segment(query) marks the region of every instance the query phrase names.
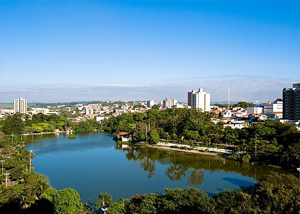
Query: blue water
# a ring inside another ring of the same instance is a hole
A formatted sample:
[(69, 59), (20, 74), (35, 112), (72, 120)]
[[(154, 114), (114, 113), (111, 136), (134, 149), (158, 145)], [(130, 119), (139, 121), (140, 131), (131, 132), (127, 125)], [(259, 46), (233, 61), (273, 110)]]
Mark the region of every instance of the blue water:
[(53, 135), (34, 137), (27, 137), (27, 142), (26, 148), (33, 151), (36, 157), (33, 159), (34, 171), (44, 174), (48, 177), (51, 185), (57, 189), (72, 188), (76, 190), (80, 193), (82, 201), (96, 201), (99, 194), (105, 192), (113, 196), (113, 200), (130, 197), (134, 195), (153, 192), (159, 192), (163, 193), (165, 188), (179, 188), (194, 187), (205, 191), (210, 195), (216, 194), (224, 189), (231, 190), (244, 186), (253, 185), (264, 174), (271, 170), (265, 166), (254, 166), (224, 159), (222, 158), (187, 154), (157, 150), (146, 148), (137, 148), (123, 149), (117, 146), (112, 135), (101, 133), (78, 135), (76, 139), (69, 139), (64, 135)]

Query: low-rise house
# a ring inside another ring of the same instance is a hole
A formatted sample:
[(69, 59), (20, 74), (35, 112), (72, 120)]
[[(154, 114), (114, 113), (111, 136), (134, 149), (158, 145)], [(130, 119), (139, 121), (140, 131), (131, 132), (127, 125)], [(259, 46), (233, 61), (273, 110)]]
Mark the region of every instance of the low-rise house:
[(240, 129), (244, 128), (248, 126), (248, 124), (243, 121), (234, 121), (236, 122), (231, 122), (224, 124), (223, 123), (223, 127), (229, 127), (233, 129), (237, 129), (236, 128)]
[(97, 122), (99, 122), (105, 119), (108, 119), (110, 117), (106, 116), (95, 116), (97, 117), (93, 117), (95, 118)]
[(129, 132), (119, 132), (119, 133), (116, 137), (117, 139), (122, 141), (123, 142), (127, 142), (131, 141), (131, 138)]
[(66, 133), (67, 135), (72, 134), (73, 130), (72, 131), (72, 127), (67, 127), (66, 129)]

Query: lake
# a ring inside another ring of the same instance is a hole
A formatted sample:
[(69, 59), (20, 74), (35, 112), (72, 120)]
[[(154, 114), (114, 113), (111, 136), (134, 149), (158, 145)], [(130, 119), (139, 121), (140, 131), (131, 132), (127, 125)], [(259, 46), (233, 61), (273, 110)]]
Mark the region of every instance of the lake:
[(69, 139), (64, 135), (51, 135), (33, 136), (26, 137), (26, 149), (33, 150), (33, 154), (37, 156), (33, 159), (34, 171), (46, 175), (49, 179), (51, 185), (57, 189), (72, 188), (79, 192), (83, 202), (92, 201), (96, 201), (99, 193), (106, 192), (113, 196), (113, 201), (122, 198), (128, 198), (134, 195), (138, 194), (159, 192), (164, 193), (164, 188), (183, 188), (192, 187), (197, 188), (206, 192), (210, 195), (216, 194), (225, 189), (229, 190), (236, 189), (242, 186), (254, 185), (264, 175), (274, 169), (267, 166), (247, 164), (218, 157), (205, 156), (137, 147), (124, 149), (116, 144), (112, 135), (103, 133), (94, 133), (90, 134), (78, 134), (76, 139)]

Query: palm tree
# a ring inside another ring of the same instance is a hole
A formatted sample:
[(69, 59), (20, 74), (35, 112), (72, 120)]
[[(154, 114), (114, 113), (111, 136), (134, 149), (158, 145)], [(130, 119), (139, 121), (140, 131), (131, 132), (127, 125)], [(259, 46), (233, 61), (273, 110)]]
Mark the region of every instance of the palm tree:
[(111, 204), (112, 200), (112, 196), (107, 193), (100, 193), (98, 196), (98, 200), (96, 204), (97, 207), (100, 208), (104, 208), (109, 205)]

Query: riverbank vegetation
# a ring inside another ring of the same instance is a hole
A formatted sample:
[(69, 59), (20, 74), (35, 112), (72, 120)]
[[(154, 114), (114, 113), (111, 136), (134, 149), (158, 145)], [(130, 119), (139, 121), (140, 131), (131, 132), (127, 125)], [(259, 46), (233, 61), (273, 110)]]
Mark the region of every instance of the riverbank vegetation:
[[(0, 123), (0, 159), (1, 163), (0, 190), (0, 214), (21, 213), (71, 213), (97, 213), (98, 207), (85, 206), (81, 203), (79, 194), (73, 189), (56, 190), (51, 188), (46, 177), (32, 171), (31, 159), (35, 156), (26, 150), (20, 135), (29, 130), (36, 132), (43, 130), (51, 130), (55, 129), (64, 130), (70, 127), (77, 132), (93, 131), (103, 129), (112, 133), (129, 132), (133, 140), (157, 143), (163, 139), (187, 144), (191, 143), (210, 146), (227, 145), (235, 146), (237, 151), (246, 151), (248, 156), (237, 157), (235, 158), (267, 160), (291, 167), (297, 167), (300, 159), (300, 139), (299, 134), (293, 126), (274, 122), (261, 122), (240, 130), (238, 129), (223, 128), (222, 124), (215, 124), (210, 121), (217, 115), (209, 113), (204, 113), (191, 109), (170, 109), (165, 111), (151, 110), (144, 113), (132, 114), (125, 114), (103, 121), (102, 125), (93, 120), (89, 120), (78, 123), (56, 115), (44, 116), (40, 115), (34, 116), (30, 119), (18, 114), (8, 117)], [(293, 175), (271, 173), (254, 186), (231, 191), (223, 191), (209, 198), (205, 192), (195, 189), (168, 189), (165, 194), (154, 193), (134, 196), (130, 199), (118, 200), (112, 203), (103, 198), (111, 198), (106, 194), (99, 194), (98, 208), (107, 208), (107, 214), (130, 214), (139, 213), (143, 214), (186, 213), (300, 213), (300, 181)], [(187, 166), (176, 164), (168, 169), (170, 177), (176, 180), (184, 171)], [(189, 179), (191, 183), (196, 184), (202, 179), (196, 179), (203, 174), (200, 169), (199, 173), (195, 172)], [(150, 176), (155, 166), (148, 160), (142, 166), (148, 171)], [(129, 151), (127, 156), (134, 159), (136, 154)], [(138, 157), (144, 156), (142, 150)], [(197, 160), (192, 162), (197, 164)]]
[(51, 188), (50, 187), (48, 180), (45, 176), (32, 171), (33, 167), (30, 160), (35, 156), (25, 149), (24, 143), (18, 135), (7, 136), (2, 132), (0, 132), (0, 168), (0, 214), (25, 213), (25, 214), (38, 213), (55, 213), (59, 214), (72, 213), (83, 213), (83, 206), (80, 200), (79, 194), (75, 190), (71, 189), (56, 190)]
[[(2, 175), (0, 190), (0, 210), (1, 214), (21, 213), (30, 213), (61, 214), (68, 213), (72, 214), (97, 213), (99, 208), (107, 209), (106, 214), (130, 214), (139, 213), (144, 214), (193, 213), (297, 213), (300, 211), (300, 183), (296, 177), (292, 175), (282, 174), (271, 172), (257, 184), (251, 187), (243, 188), (241, 190), (223, 191), (209, 198), (206, 193), (197, 189), (167, 189), (165, 194), (154, 193), (134, 196), (130, 199), (121, 199), (112, 203), (111, 198), (108, 194), (103, 193), (99, 195), (99, 199), (95, 206), (87, 205), (83, 205), (80, 201), (80, 196), (75, 190), (71, 189), (56, 190), (51, 188), (46, 177), (40, 174), (30, 171), (30, 158), (34, 157), (25, 149), (24, 144), (18, 136), (10, 137), (0, 132), (0, 148), (1, 154), (0, 159), (4, 161), (4, 173), (8, 178), (7, 186)], [(130, 158), (144, 160), (146, 161), (141, 165), (151, 174), (155, 166), (151, 163), (157, 159), (161, 159), (166, 160), (167, 157), (162, 157), (158, 150), (141, 149), (136, 152), (129, 150), (126, 156)], [(197, 185), (202, 180), (197, 178), (203, 176), (201, 169), (213, 166), (214, 162), (206, 163), (198, 160), (201, 156), (191, 156), (188, 158), (197, 158), (194, 160), (187, 160), (185, 164), (193, 164), (200, 169), (200, 173), (192, 173), (190, 179), (191, 184)], [(184, 174), (184, 170), (191, 167), (188, 165), (176, 165), (176, 160), (173, 160), (175, 164), (168, 169), (170, 178), (175, 179)], [(168, 158), (181, 158), (172, 153), (168, 155)], [(199, 167), (197, 163), (203, 163)], [(216, 158), (216, 161), (223, 161)], [(146, 160), (144, 157), (151, 158)]]
[(240, 190), (224, 191), (212, 197), (208, 197), (206, 193), (197, 189), (190, 188), (186, 189), (166, 189), (164, 195), (158, 193), (134, 196), (129, 200), (119, 200), (113, 203), (108, 209), (107, 214), (132, 214), (136, 213), (145, 214), (161, 214), (182, 213), (197, 214), (201, 213), (210, 214), (246, 213), (271, 213), (275, 214), (286, 213), (300, 213), (300, 181), (295, 177), (291, 175), (286, 175), (275, 173), (271, 173), (265, 177), (262, 181), (252, 187), (244, 188)]
[(6, 134), (13, 134), (17, 135), (34, 133), (51, 132), (59, 131), (63, 132), (70, 128), (74, 131), (78, 133), (84, 133), (93, 132), (101, 129), (100, 128), (101, 124), (97, 123), (95, 119), (92, 119), (79, 122), (74, 121), (74, 119), (69, 119), (63, 116), (52, 114), (54, 115), (46, 115), (39, 113), (41, 114), (36, 114), (31, 117), (27, 116), (29, 115), (16, 114), (9, 116), (4, 120), (0, 122), (0, 129)]
[[(166, 190), (166, 194), (153, 193), (151, 194), (133, 196), (131, 199), (121, 199), (111, 203), (111, 197), (107, 194), (100, 194), (98, 202), (95, 207), (88, 205), (84, 206), (80, 201), (80, 196), (75, 190), (71, 189), (56, 190), (50, 187), (46, 177), (37, 173), (29, 171), (30, 163), (30, 154), (27, 150), (28, 157), (26, 155), (22, 161), (24, 167), (22, 175), (17, 178), (11, 178), (12, 168), (16, 168), (18, 164), (13, 161), (10, 168), (4, 164), (4, 174), (8, 173), (9, 182), (7, 187), (4, 181), (1, 182), (0, 193), (0, 214), (21, 213), (43, 213), (49, 213), (59, 214), (68, 213), (72, 214), (97, 213), (99, 208), (107, 209), (106, 213), (123, 214), (146, 213), (148, 214), (165, 213), (249, 213), (249, 211), (255, 213), (295, 213), (299, 212), (300, 197), (299, 199), (300, 184), (296, 177), (292, 175), (285, 175), (274, 173), (270, 174), (259, 183), (252, 187), (242, 188), (242, 190), (224, 191), (209, 198), (205, 192), (195, 189), (174, 189)], [(1, 149), (1, 159), (8, 163), (13, 156), (25, 149), (21, 140), (18, 136), (5, 136), (2, 132)], [(166, 159), (157, 153), (158, 150), (142, 150), (138, 153), (129, 150), (127, 156), (134, 159), (145, 156), (149, 157)], [(183, 173), (182, 169), (190, 167), (182, 164), (177, 166), (175, 165), (170, 167), (169, 172), (170, 177), (176, 180)], [(198, 176), (203, 175), (200, 170), (206, 166), (198, 166), (199, 160), (187, 160), (187, 163), (194, 164), (200, 169), (199, 173), (192, 173), (190, 178), (191, 184), (199, 184)], [(149, 159), (142, 166), (147, 168), (150, 174), (154, 167)], [(173, 154), (168, 154), (169, 158), (180, 158)], [(12, 151), (11, 155), (6, 155), (8, 151)], [(212, 166), (213, 162), (207, 163), (207, 165)], [(198, 156), (191, 156), (191, 158), (197, 158)]]
[(299, 165), (300, 157), (299, 149), (300, 147), (300, 134), (294, 126), (272, 121), (261, 122), (252, 124), (248, 127), (241, 129), (232, 129), (228, 127), (224, 128), (220, 123), (215, 124), (211, 120), (217, 116), (212, 113), (205, 113), (192, 109), (169, 109), (164, 111), (150, 110), (144, 113), (131, 113), (123, 114), (117, 117), (113, 117), (103, 121), (102, 126), (104, 130), (112, 133), (125, 132), (129, 132), (133, 141), (146, 141), (152, 143), (156, 143), (160, 141), (167, 141), (195, 145), (201, 145), (217, 147), (228, 147), (233, 148), (237, 151), (242, 151), (247, 152), (247, 156), (239, 155), (233, 155), (232, 158), (239, 160), (250, 161), (262, 161), (295, 169)]

